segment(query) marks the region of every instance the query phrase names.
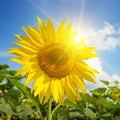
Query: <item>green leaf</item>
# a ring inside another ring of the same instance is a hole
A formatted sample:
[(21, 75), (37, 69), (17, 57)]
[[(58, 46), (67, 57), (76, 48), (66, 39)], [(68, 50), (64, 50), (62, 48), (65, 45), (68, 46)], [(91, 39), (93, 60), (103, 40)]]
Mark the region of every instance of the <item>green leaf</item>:
[(39, 105), (39, 101), (30, 93), (30, 89), (28, 87), (24, 87), (24, 84), (21, 83), (16, 80), (10, 79), (9, 79), (13, 85), (20, 89), (22, 93), (26, 95), (27, 97), (31, 99), (33, 103), (37, 108), (39, 110), (40, 110)]
[(105, 109), (108, 108), (115, 108), (116, 107), (114, 103), (111, 101), (109, 101), (103, 100), (101, 104), (102, 104)]
[(70, 107), (74, 107), (75, 105), (75, 104), (71, 102), (67, 99), (65, 100), (65, 104), (69, 106)]
[(31, 99), (33, 104), (35, 105), (39, 112), (40, 118), (43, 119), (40, 109), (39, 105), (40, 105), (39, 101), (36, 97), (32, 96), (34, 95), (30, 93), (30, 89), (29, 88), (24, 86), (25, 85), (21, 83), (16, 80), (13, 79), (9, 79), (11, 83), (21, 90), (21, 92), (27, 96), (27, 97)]
[(6, 64), (1, 65), (0, 63), (0, 70), (9, 68), (9, 66), (10, 65)]
[(115, 116), (115, 120), (120, 120), (120, 116), (116, 117), (118, 116)]
[(61, 115), (59, 114), (58, 113), (57, 118), (59, 120), (63, 120)]
[(98, 95), (102, 95), (106, 92), (106, 88), (100, 87), (102, 88), (97, 88), (91, 91), (93, 94)]
[(104, 117), (111, 117), (111, 113), (109, 112), (102, 115)]
[(84, 113), (86, 116), (92, 119), (96, 117), (96, 113), (94, 113), (91, 109), (87, 108), (83, 109), (85, 110)]
[(17, 111), (18, 113), (17, 114), (22, 116), (26, 116), (32, 114), (33, 111), (31, 107), (21, 106), (17, 106)]
[(116, 80), (113, 82), (117, 85), (120, 83), (118, 82), (120, 81)]
[(21, 95), (21, 92), (17, 89), (12, 88), (8, 89), (8, 92), (4, 94), (8, 97), (9, 101), (10, 100), (15, 104), (17, 105), (19, 102), (18, 101)]
[(108, 81), (104, 80), (100, 80), (104, 85), (108, 86), (110, 83)]
[(72, 108), (76, 108), (75, 109), (83, 111), (84, 108), (83, 107), (81, 103), (82, 102), (77, 101), (75, 104), (71, 102), (67, 99), (65, 100), (65, 104)]
[(0, 98), (0, 104), (5, 104), (5, 99), (4, 98)]
[(1, 104), (0, 105), (0, 111), (5, 113), (9, 115), (11, 115), (15, 114), (12, 110), (11, 106), (9, 104), (5, 103)]

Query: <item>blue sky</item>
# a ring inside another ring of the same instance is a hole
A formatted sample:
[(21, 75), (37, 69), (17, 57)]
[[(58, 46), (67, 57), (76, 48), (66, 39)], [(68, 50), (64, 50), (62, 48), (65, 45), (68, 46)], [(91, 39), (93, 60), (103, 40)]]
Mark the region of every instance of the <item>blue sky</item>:
[(88, 44), (96, 46), (98, 48), (97, 52), (99, 56), (100, 57), (96, 60), (91, 61), (90, 64), (94, 67), (95, 67), (100, 71), (100, 75), (98, 77), (98, 82), (99, 84), (99, 79), (106, 79), (110, 81), (112, 83), (113, 80), (116, 79), (120, 80), (120, 62), (119, 64), (120, 58), (120, 13), (119, 15), (120, 7), (120, 0), (0, 0), (0, 64), (4, 63), (8, 63), (13, 69), (19, 68), (18, 64), (11, 61), (10, 60), (10, 55), (4, 53), (11, 47), (16, 46), (11, 42), (17, 38), (13, 35), (15, 34), (24, 34), (24, 33), (21, 28), (21, 26), (25, 26), (26, 27), (29, 25), (33, 25), (37, 27), (38, 27), (36, 18), (39, 16), (40, 17), (46, 22), (48, 17), (51, 18), (56, 27), (58, 26), (62, 19), (66, 18), (68, 22), (73, 22), (73, 28), (79, 29), (80, 35), (81, 36), (85, 37), (85, 38), (88, 43)]

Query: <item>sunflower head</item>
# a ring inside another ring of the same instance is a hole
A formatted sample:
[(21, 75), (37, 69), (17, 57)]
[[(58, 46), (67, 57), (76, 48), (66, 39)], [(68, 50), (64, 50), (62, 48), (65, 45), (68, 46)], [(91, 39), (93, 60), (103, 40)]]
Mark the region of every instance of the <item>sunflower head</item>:
[(70, 101), (74, 102), (77, 100), (75, 99), (80, 99), (80, 96), (79, 91), (86, 92), (84, 81), (85, 80), (95, 83), (95, 74), (99, 72), (92, 68), (87, 64), (84, 61), (92, 58), (97, 57), (95, 53), (94, 52), (96, 48), (85, 45), (84, 40), (82, 40), (77, 44), (73, 41), (75, 41), (76, 31), (72, 31), (72, 23), (69, 23), (65, 28), (65, 20), (64, 19), (56, 30), (50, 19), (48, 19), (48, 23), (46, 25), (39, 17), (38, 19), (38, 23), (40, 28), (38, 29), (32, 26), (28, 28), (23, 27), (24, 32), (25, 30), (26, 36), (19, 35), (17, 34), (16, 36), (19, 40), (14, 41), (14, 43), (22, 47), (15, 48), (11, 48), (10, 53), (15, 55), (17, 56), (16, 58), (12, 58), (12, 60), (21, 64), (23, 64), (23, 67), (18, 71), (16, 75), (25, 74), (26, 74), (26, 78), (25, 85), (26, 86), (32, 81), (34, 81), (32, 86), (31, 88), (31, 92), (34, 92), (35, 97), (37, 94), (41, 103), (46, 103), (51, 96), (53, 96), (56, 102), (58, 102), (63, 103), (64, 101), (65, 96), (67, 96)]
[(49, 77), (53, 77), (54, 79), (54, 77), (60, 79), (63, 77), (64, 77), (69, 74), (72, 69), (74, 61), (73, 56), (70, 54), (68, 53), (71, 52), (66, 49), (62, 49), (65, 47), (57, 43), (51, 45), (50, 45), (49, 45), (43, 49), (41, 53), (39, 53), (38, 60), (39, 60), (39, 64), (41, 68), (45, 73), (49, 75)]

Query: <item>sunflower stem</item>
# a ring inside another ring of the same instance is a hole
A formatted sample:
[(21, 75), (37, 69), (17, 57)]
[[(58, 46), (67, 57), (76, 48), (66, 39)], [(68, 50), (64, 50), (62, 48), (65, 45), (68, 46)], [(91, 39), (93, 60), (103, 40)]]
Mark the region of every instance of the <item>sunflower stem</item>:
[(47, 120), (52, 120), (51, 107), (52, 102), (51, 97), (48, 101), (48, 105), (47, 114)]
[(43, 117), (40, 110), (38, 111), (39, 113), (38, 112), (39, 115), (41, 120), (43, 120)]
[(52, 117), (56, 111), (60, 106), (62, 104), (58, 104), (53, 110), (52, 113)]
[(11, 115), (7, 114), (7, 120), (11, 120)]

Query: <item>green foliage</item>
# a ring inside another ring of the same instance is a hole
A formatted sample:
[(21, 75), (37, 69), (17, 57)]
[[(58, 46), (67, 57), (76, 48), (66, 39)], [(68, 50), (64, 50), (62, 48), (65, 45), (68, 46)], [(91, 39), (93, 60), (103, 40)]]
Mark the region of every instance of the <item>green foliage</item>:
[[(9, 70), (9, 66), (6, 64), (4, 65), (0, 65), (0, 119), (3, 118), (3, 120), (35, 120), (34, 118), (36, 118), (36, 120), (40, 118), (39, 111), (39, 103), (37, 99), (31, 95), (29, 91), (30, 91), (29, 88), (24, 88), (22, 82), (21, 84), (21, 80), (24, 78), (21, 76), (15, 77), (15, 73), (17, 72), (13, 70)], [(18, 88), (20, 89), (17, 89)]]
[[(52, 105), (52, 109), (54, 112), (53, 116), (53, 120), (120, 120), (120, 87), (119, 89), (120, 84), (119, 81), (115, 80), (113, 85), (111, 86), (109, 82), (105, 80), (101, 80), (101, 81), (105, 87), (100, 87), (92, 90), (88, 93), (84, 94), (80, 92), (81, 100), (76, 102), (76, 104), (71, 103), (68, 99), (66, 99), (63, 106), (58, 105), (58, 109), (55, 110), (57, 104), (53, 101)], [(9, 66), (5, 64), (4, 65), (0, 65), (0, 119), (7, 120), (46, 120), (47, 110), (47, 104), (41, 105), (39, 102), (38, 98), (34, 97), (30, 92), (30, 88), (24, 86), (21, 81), (24, 77), (22, 76), (15, 77), (16, 70), (9, 70)]]
[[(80, 114), (79, 117), (75, 117), (71, 119), (76, 120), (120, 120), (120, 92), (119, 83), (117, 80), (117, 85), (115, 81), (115, 85), (111, 86), (110, 85), (108, 81), (102, 81), (102, 82), (105, 86), (106, 87), (97, 88), (93, 90), (92, 89), (88, 95), (88, 93), (84, 94), (81, 93), (81, 96), (82, 100), (77, 102), (76, 104), (72, 104), (70, 101), (66, 101), (66, 105), (67, 105), (72, 109), (70, 110), (74, 110), (74, 112), (78, 112)], [(69, 112), (68, 113), (69, 115)]]
[(105, 80), (101, 80), (102, 83), (107, 86), (109, 85), (109, 82)]

